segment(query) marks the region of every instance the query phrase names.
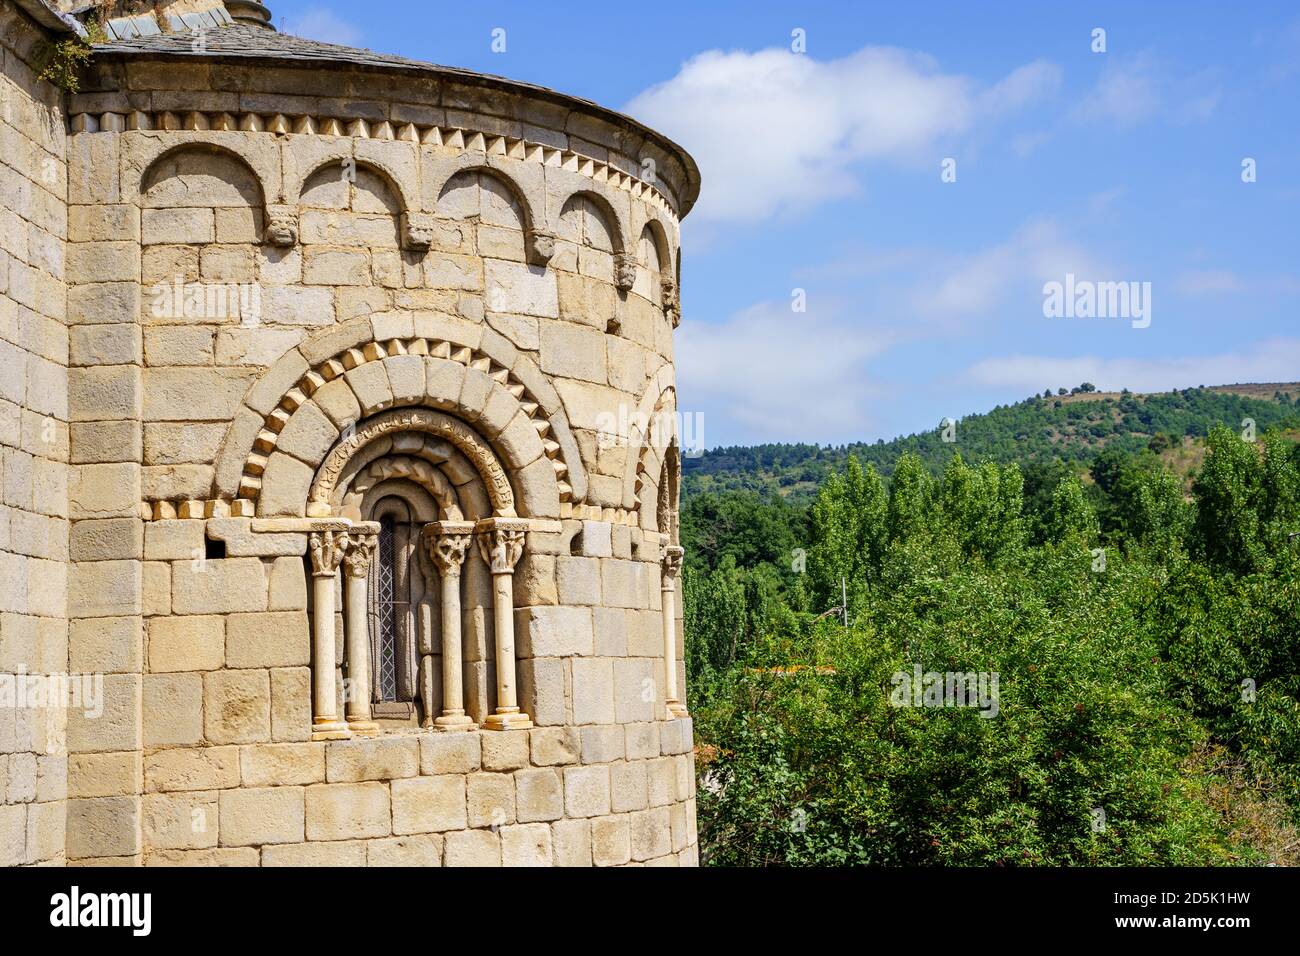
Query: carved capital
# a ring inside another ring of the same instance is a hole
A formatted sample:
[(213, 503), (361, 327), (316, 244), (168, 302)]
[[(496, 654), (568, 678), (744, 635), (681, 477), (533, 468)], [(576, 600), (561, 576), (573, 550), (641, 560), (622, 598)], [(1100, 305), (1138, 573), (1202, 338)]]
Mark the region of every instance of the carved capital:
[(298, 218), (295, 210), (288, 206), (268, 206), (266, 210), (265, 243), (280, 247), (289, 247), (295, 245), (298, 240)]
[(347, 551), (349, 543), (349, 532), (344, 530), (323, 530), (309, 533), (309, 548), (314, 576), (331, 577), (335, 574)]
[(529, 261), (537, 265), (545, 265), (555, 253), (555, 235), (539, 229), (533, 228), (528, 231), (527, 240), (527, 249)]
[(442, 521), (425, 525), (422, 530), (422, 539), (427, 556), (443, 577), (458, 576), (473, 539), (474, 525), (470, 522)]
[(525, 522), (494, 518), (478, 522), (476, 539), (481, 556), (494, 575), (512, 573), (523, 552), (527, 526)]
[(432, 246), (435, 228), (435, 220), (431, 214), (420, 212), (408, 212), (402, 214), (402, 226), (403, 242), (406, 249), (416, 251), (426, 251)]
[(669, 586), (679, 577), (684, 555), (684, 549), (679, 546), (666, 546), (661, 561), (665, 585)]
[(627, 253), (617, 253), (614, 257), (615, 284), (620, 291), (627, 292), (632, 289), (636, 279), (637, 265), (635, 258)]
[(378, 545), (378, 537), (376, 532), (367, 530), (354, 530), (348, 533), (347, 549), (344, 559), (346, 574), (351, 577), (361, 578), (367, 576)]

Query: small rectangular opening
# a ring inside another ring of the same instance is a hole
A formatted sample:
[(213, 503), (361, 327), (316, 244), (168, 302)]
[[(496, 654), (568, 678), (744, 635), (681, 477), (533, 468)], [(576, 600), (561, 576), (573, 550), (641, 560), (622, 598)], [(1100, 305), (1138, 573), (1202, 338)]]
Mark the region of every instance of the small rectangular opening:
[(205, 558), (210, 560), (215, 559), (225, 559), (227, 555), (226, 552), (226, 543), (222, 540), (216, 540), (210, 537), (205, 537)]

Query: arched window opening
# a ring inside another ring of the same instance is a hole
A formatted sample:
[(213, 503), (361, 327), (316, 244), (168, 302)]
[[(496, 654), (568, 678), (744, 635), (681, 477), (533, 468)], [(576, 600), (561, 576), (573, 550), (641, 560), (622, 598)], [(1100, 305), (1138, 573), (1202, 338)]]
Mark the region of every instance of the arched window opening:
[(377, 501), (367, 519), (378, 522), (380, 529), (369, 581), (369, 623), (374, 714), (376, 718), (408, 719), (416, 717), (415, 703), (418, 698), (418, 657), (415, 609), (424, 587), (418, 557), (420, 525), (407, 502), (399, 497), (390, 496)]
[[(340, 443), (328, 454), (309, 493), (309, 506), (322, 521), (308, 536), (312, 570), (312, 740), (334, 740), (420, 726), (447, 730), (528, 729), (533, 722), (519, 704), (514, 629), (514, 573), (527, 545), (528, 520), (517, 516), (506, 470), (472, 429), (441, 412), (422, 410), (376, 415), (357, 428), (371, 440)], [(344, 677), (342, 702), (337, 692), (336, 615), (343, 610)], [(347, 723), (338, 719), (340, 702), (346, 711)]]
[(679, 544), (679, 508), (680, 464), (678, 446), (675, 440), (666, 450), (660, 476), (657, 516), (657, 527), (660, 533), (666, 536), (666, 544), (675, 545)]
[(396, 571), (395, 523), (393, 517), (385, 515), (380, 522), (377, 582), (375, 601), (376, 632), (378, 671), (377, 689), (379, 702), (392, 702), (397, 700), (397, 668), (399, 621), (399, 603), (395, 587)]

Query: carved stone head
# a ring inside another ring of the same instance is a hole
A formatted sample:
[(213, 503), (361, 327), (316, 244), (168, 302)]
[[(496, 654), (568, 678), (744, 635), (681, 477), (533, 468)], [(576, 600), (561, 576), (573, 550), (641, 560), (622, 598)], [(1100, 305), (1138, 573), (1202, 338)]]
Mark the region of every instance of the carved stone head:
[(680, 323), (680, 301), (675, 280), (671, 275), (665, 274), (661, 280), (661, 298), (665, 316), (669, 318), (675, 328)]
[(268, 244), (280, 247), (287, 247), (295, 245), (298, 240), (298, 222), (296, 213), (286, 208), (268, 210), (265, 232), (265, 240)]
[(555, 235), (533, 228), (528, 235), (528, 250), (530, 261), (541, 266), (548, 262), (555, 252)]
[(428, 250), (432, 244), (434, 236), (434, 221), (433, 216), (427, 213), (416, 212), (404, 213), (403, 220), (403, 235), (404, 243), (407, 249), (418, 251)]
[(627, 292), (631, 290), (635, 282), (637, 265), (635, 259), (627, 253), (619, 253), (614, 256), (615, 284), (620, 291)]

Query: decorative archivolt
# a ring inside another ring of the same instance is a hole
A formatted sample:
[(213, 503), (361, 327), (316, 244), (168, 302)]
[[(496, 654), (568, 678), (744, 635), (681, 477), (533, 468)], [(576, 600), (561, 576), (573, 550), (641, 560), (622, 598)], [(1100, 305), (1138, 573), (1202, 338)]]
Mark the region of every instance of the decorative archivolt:
[(335, 445), (318, 469), (309, 494), (307, 510), (309, 517), (323, 517), (332, 514), (331, 498), (349, 461), (366, 446), (397, 434), (421, 432), (436, 436), (449, 442), (472, 463), (483, 482), (492, 505), (493, 517), (516, 517), (514, 497), (509, 478), (493, 451), (477, 433), (463, 422), (442, 412), (423, 408), (405, 408), (383, 413), (367, 420)]
[[(459, 396), (411, 395), (400, 397), (385, 391), (383, 399), (376, 399), (358, 391), (346, 374), (364, 365), (402, 356), (441, 358), (483, 373), (512, 396), (518, 409), (524, 412), (536, 433), (543, 453), (553, 470), (560, 502), (572, 501), (573, 493), (566, 450), (554, 435), (555, 426), (542, 407), (510, 370), (480, 351), (438, 339), (415, 337), (368, 342), (363, 345), (346, 349), (308, 369), (285, 393), (273, 409), (263, 417), (262, 423), (245, 458), (237, 492), (237, 498), (255, 501), (261, 496), (263, 475), (281, 434), (297, 410), (309, 401), (316, 392), (335, 380), (343, 379), (354, 393), (363, 416), (381, 410), (385, 400), (391, 405), (417, 406), (440, 402), (453, 407)], [(480, 409), (466, 409), (466, 413), (478, 416)]]
[(345, 488), (336, 488), (334, 494), (334, 507), (339, 507), (339, 498), (345, 512), (352, 506), (359, 506), (366, 493), (378, 484), (393, 479), (403, 479), (411, 481), (425, 489), (438, 504), (440, 520), (461, 521), (464, 517), (455, 488), (436, 464), (422, 457), (389, 454), (379, 458), (362, 469)]
[[(229, 427), (215, 464), (214, 497), (209, 501), (153, 502), (145, 517), (254, 515), (261, 495), (263, 475), (283, 433), (296, 412), (326, 386), (352, 391), (362, 417), (390, 408), (424, 406), (452, 412), (482, 430), (490, 442), (498, 438), (491, 423), (505, 424), (521, 411), (541, 455), (510, 460), (510, 467), (523, 469), (535, 489), (550, 481), (562, 516), (573, 515), (586, 494), (587, 480), (580, 454), (558, 394), (533, 362), (492, 331), (448, 316), (391, 314), (348, 321), (317, 334), (280, 358), (253, 384)], [(464, 366), (464, 382), (477, 381), (473, 407), (460, 408), (461, 393), (443, 395), (432, 380), (405, 393), (398, 385), (407, 356), (436, 358)], [(381, 395), (367, 390), (350, 371), (378, 362), (385, 366), (376, 379), (389, 383)], [(508, 459), (517, 449), (515, 440), (501, 437)]]
[[(659, 188), (614, 163), (524, 139), (460, 127), (440, 126), (328, 116), (202, 111), (135, 111), (131, 112), (75, 113), (71, 118), (71, 132), (81, 133), (146, 131), (189, 134), (219, 142), (223, 135), (255, 133), (350, 138), (356, 140), (398, 141), (468, 154), (470, 159), (507, 158), (534, 165), (571, 171), (645, 202), (677, 222), (679, 218), (674, 200)], [(267, 190), (267, 197), (279, 197), (281, 190)], [(267, 137), (268, 145), (276, 143), (273, 137)], [(237, 142), (246, 142), (249, 137), (241, 136)]]

